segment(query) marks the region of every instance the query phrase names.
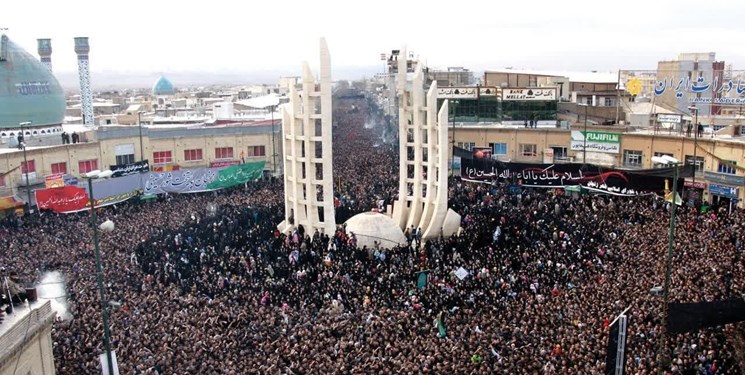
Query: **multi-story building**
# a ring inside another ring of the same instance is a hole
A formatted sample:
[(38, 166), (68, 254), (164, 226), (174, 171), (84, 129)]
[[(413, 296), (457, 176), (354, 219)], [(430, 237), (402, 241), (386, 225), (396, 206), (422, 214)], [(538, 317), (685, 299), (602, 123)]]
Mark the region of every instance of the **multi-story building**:
[[(627, 127), (617, 126), (612, 127), (589, 125), (585, 133), (584, 123), (570, 128), (525, 128), (521, 126), (499, 126), (492, 124), (462, 123), (452, 128), (449, 136), (454, 145), (468, 149), (475, 147), (491, 147), (493, 157), (505, 161), (536, 163), (551, 162), (560, 163), (569, 162), (594, 164), (631, 169), (652, 168), (657, 167), (652, 161), (653, 156), (669, 155), (683, 162), (696, 165), (697, 176), (685, 179), (685, 193), (699, 198), (703, 201), (718, 204), (735, 204), (741, 207), (745, 194), (745, 161), (745, 137), (739, 136), (742, 132), (741, 126), (730, 126), (716, 134), (708, 134), (697, 139), (677, 132), (655, 132), (651, 130), (637, 131)], [(588, 136), (586, 154), (582, 140), (582, 132)], [(594, 147), (596, 143), (602, 143), (602, 147)], [(546, 160), (546, 155), (552, 155), (551, 160)]]
[[(139, 160), (148, 160), (152, 170), (171, 170), (236, 164), (240, 162), (266, 161), (265, 171), (281, 170), (281, 157), (272, 157), (272, 152), (282, 156), (280, 137), (280, 120), (276, 119), (273, 127), (270, 121), (256, 122), (252, 125), (229, 126), (225, 125), (206, 127), (143, 127), (141, 140), (138, 126), (106, 126), (80, 134), (88, 142), (41, 147), (27, 147), (26, 152), (15, 148), (0, 148), (0, 197), (15, 195), (24, 200), (28, 199), (28, 188), (32, 191), (44, 187), (45, 176), (55, 174), (78, 176), (96, 169), (104, 170), (113, 165), (129, 164)], [(29, 173), (29, 187), (25, 184), (26, 169)]]
[(426, 69), (426, 85), (429, 86), (433, 82), (437, 82), (437, 87), (460, 86), (468, 86), (473, 84), (473, 73), (468, 69), (461, 67), (449, 67), (445, 70)]
[[(690, 108), (693, 99), (709, 99), (713, 100), (722, 97), (722, 91), (715, 90), (712, 86), (720, 86), (724, 84), (725, 61), (716, 61), (716, 55), (713, 51), (708, 53), (680, 53), (675, 60), (658, 62), (657, 73), (658, 88), (656, 87), (657, 94), (656, 103), (661, 106), (678, 113), (691, 114)], [(714, 116), (721, 113), (721, 105), (704, 101), (698, 101), (697, 106), (700, 115)], [(697, 87), (705, 87), (711, 88), (699, 91)]]

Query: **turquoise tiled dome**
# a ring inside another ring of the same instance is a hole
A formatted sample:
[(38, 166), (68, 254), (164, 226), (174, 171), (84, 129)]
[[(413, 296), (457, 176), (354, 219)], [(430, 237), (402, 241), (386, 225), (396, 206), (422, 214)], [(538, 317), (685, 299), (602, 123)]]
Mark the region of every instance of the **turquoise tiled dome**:
[(164, 77), (160, 77), (156, 82), (153, 87), (153, 94), (157, 96), (164, 95), (171, 95), (175, 94), (175, 89), (172, 83), (168, 79)]
[(48, 69), (35, 57), (10, 40), (7, 36), (3, 35), (0, 38), (0, 124), (0, 128), (13, 128), (24, 122), (31, 122), (31, 126), (45, 126), (61, 124), (64, 120), (66, 105), (63, 91), (58, 81)]

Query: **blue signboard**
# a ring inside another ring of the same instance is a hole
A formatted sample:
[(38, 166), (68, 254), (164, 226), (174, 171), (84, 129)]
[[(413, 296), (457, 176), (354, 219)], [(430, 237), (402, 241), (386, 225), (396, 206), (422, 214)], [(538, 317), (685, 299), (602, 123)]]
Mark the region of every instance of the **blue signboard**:
[(709, 192), (713, 195), (723, 196), (729, 198), (738, 198), (739, 194), (739, 188), (715, 184), (709, 184)]
[(731, 174), (720, 173), (705, 171), (705, 179), (711, 181), (728, 184), (737, 185), (745, 185), (745, 176), (739, 176)]

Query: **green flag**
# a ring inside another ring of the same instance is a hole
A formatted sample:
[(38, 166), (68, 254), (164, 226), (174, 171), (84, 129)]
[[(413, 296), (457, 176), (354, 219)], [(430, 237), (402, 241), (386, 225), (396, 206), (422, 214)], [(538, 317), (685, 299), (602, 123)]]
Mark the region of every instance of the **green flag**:
[(418, 273), (417, 284), (417, 288), (420, 289), (424, 288), (427, 286), (427, 282), (428, 276), (426, 271), (422, 271)]
[(446, 328), (441, 318), (438, 318), (437, 321), (438, 330), (439, 332), (438, 337), (443, 338), (447, 336), (447, 333)]
[(265, 161), (260, 161), (231, 166), (219, 171), (219, 172), (215, 180), (207, 185), (207, 189), (222, 189), (242, 184), (260, 178), (263, 172)]

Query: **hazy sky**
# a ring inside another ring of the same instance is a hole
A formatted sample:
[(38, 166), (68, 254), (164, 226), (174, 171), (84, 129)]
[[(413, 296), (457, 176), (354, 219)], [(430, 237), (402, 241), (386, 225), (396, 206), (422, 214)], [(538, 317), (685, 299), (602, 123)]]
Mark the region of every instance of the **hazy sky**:
[(680, 52), (717, 52), (717, 58), (733, 64), (735, 69), (745, 69), (745, 28), (741, 23), (745, 2), (739, 0), (710, 2), (681, 0), (607, 1), (416, 1), (394, 0), (357, 1), (260, 0), (256, 1), (111, 1), (53, 0), (35, 1), (9, 0), (1, 7), (0, 28), (7, 28), (7, 36), (36, 54), (36, 38), (52, 37), (54, 70), (58, 72), (75, 71), (76, 65), (72, 37), (90, 36), (92, 71), (165, 73), (186, 71), (219, 72), (257, 72), (278, 71), (299, 75), (301, 60), (317, 65), (318, 36), (326, 36), (335, 68), (366, 68), (382, 66), (378, 55), (405, 44), (431, 67), (463, 66), (476, 70), (506, 67), (581, 71), (585, 70), (654, 69), (658, 60), (672, 59)]

